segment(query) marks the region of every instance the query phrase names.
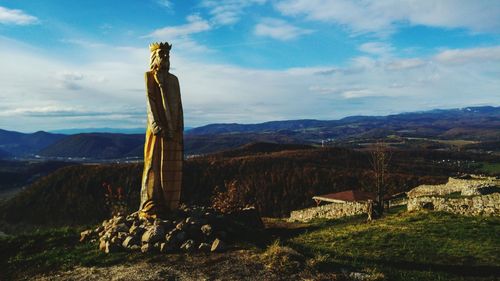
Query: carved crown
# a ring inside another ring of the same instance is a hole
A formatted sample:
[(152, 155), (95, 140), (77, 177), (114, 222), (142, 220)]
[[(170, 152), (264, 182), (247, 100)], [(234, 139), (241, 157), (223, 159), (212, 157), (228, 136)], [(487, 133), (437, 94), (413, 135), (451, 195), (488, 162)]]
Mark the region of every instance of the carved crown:
[(154, 42), (149, 45), (150, 51), (153, 52), (159, 49), (161, 49), (169, 51), (171, 50), (172, 45), (167, 42)]

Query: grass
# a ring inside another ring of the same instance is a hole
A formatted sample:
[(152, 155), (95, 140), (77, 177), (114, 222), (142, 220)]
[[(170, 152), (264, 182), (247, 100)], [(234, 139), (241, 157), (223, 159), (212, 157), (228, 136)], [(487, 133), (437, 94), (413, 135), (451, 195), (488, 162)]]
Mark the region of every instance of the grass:
[[(376, 276), (382, 276), (388, 280), (493, 280), (500, 278), (500, 217), (467, 217), (437, 212), (406, 213), (403, 206), (391, 209), (384, 218), (369, 223), (365, 223), (366, 216), (358, 216), (333, 220), (316, 220), (310, 224), (290, 225), (291, 229), (286, 228), (286, 223), (279, 227), (284, 231), (275, 233), (280, 242), (271, 243), (265, 250), (251, 249), (261, 252), (258, 259), (266, 268), (283, 272), (284, 276), (302, 270), (315, 270), (320, 273), (338, 272), (343, 270), (372, 273)], [(107, 254), (100, 252), (95, 243), (78, 243), (79, 232), (86, 228), (81, 227), (77, 228), (64, 227), (51, 229), (28, 231), (18, 235), (0, 239), (0, 280), (20, 279), (40, 273), (46, 273), (61, 269), (66, 270), (78, 265), (104, 267), (120, 263), (159, 259), (158, 256), (139, 253), (122, 252)], [(240, 246), (246, 249), (250, 247)]]
[(318, 222), (317, 227), (313, 230), (288, 240), (289, 245), (310, 257), (321, 256), (327, 256), (331, 268), (350, 268), (356, 270), (370, 268), (382, 272), (391, 280), (492, 280), (493, 276), (498, 277), (500, 270), (500, 217), (465, 217), (449, 214), (436, 212), (396, 213), (368, 224), (357, 218), (352, 221), (343, 221), (335, 223)]
[(480, 170), (485, 173), (487, 174), (494, 175), (500, 175), (500, 163), (493, 163), (487, 162), (483, 162), (482, 161)]
[(96, 244), (88, 243), (79, 243), (79, 234), (84, 228), (61, 227), (60, 228), (36, 230), (15, 236), (0, 238), (0, 267), (2, 270), (0, 273), (0, 280), (8, 280), (18, 278), (23, 278), (17, 275), (27, 276), (39, 273), (62, 269), (69, 269), (75, 265), (92, 266), (103, 266), (110, 265), (130, 260), (134, 260), (138, 255), (122, 252), (111, 255), (107, 255), (101, 252), (97, 249)]

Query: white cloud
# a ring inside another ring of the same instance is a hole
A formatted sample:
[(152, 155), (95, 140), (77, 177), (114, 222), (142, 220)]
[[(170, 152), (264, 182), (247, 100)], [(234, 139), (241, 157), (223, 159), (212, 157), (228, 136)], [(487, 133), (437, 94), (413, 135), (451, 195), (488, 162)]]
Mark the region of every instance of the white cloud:
[(409, 0), (405, 1), (395, 0), (379, 0), (375, 1), (363, 0), (354, 1), (348, 0), (280, 0), (274, 7), (283, 14), (290, 16), (304, 16), (309, 20), (333, 23), (345, 27), (350, 31), (356, 33), (372, 32), (384, 36), (393, 32), (400, 24), (421, 25), (448, 28), (465, 28), (474, 32), (492, 32), (497, 33), (500, 29), (500, 6), (497, 1), (479, 0), (475, 1), (465, 0)]
[(56, 79), (60, 81), (61, 82), (57, 85), (60, 87), (64, 89), (71, 90), (79, 90), (83, 88), (80, 82), (84, 77), (83, 73), (75, 72), (63, 71), (65, 72), (60, 72), (56, 73)]
[(411, 58), (409, 59), (398, 59), (390, 62), (386, 64), (387, 69), (392, 70), (400, 70), (414, 68), (420, 67), (425, 65), (426, 63), (425, 61), (419, 58)]
[(475, 48), (467, 49), (459, 49), (445, 50), (435, 56), (435, 59), (440, 62), (448, 64), (456, 64), (475, 63), (479, 63), (496, 62), (500, 61), (500, 49), (499, 45), (494, 47)]
[[(482, 48), (454, 50), (457, 54), (484, 54), (469, 57), (467, 63), (449, 63), (451, 57), (444, 50), (432, 56), (410, 58), (360, 57), (353, 59), (345, 65), (297, 68), (281, 70), (252, 69), (226, 64), (207, 63), (174, 50), (171, 55), (173, 73), (179, 77), (187, 127), (219, 122), (255, 123), (264, 121), (307, 118), (326, 119), (335, 119), (350, 115), (362, 114), (367, 115), (440, 108), (461, 107), (481, 104), (500, 105), (500, 83), (498, 79), (500, 60), (495, 58), (496, 49), (492, 47), (487, 56)], [(55, 60), (26, 46), (0, 36), (0, 83), (2, 87), (0, 94), (1, 108), (0, 128), (27, 131), (82, 127), (137, 127), (144, 126), (146, 116), (145, 107), (144, 72), (148, 67), (148, 47), (141, 48), (108, 46), (80, 48), (74, 51), (87, 57), (86, 63), (71, 65), (64, 61)], [(70, 91), (57, 85), (62, 80), (76, 83), (85, 90)], [(489, 63), (469, 63), (478, 59)]]
[(172, 1), (168, 0), (156, 0), (156, 3), (161, 6), (169, 10), (173, 8), (173, 4)]
[[(107, 124), (117, 116), (129, 116), (116, 121), (126, 126), (143, 126), (145, 118), (130, 117), (129, 110), (123, 110), (131, 105), (144, 105), (143, 78), (148, 66), (148, 48), (138, 50), (134, 48), (110, 46), (81, 48), (74, 49), (80, 55), (84, 54), (89, 58), (85, 63), (77, 64), (71, 64), (65, 61), (55, 59), (36, 49), (22, 43), (0, 36), (0, 83), (2, 87), (0, 98), (5, 109), (1, 114), (10, 118), (0, 118), (0, 128), (10, 128), (16, 130), (32, 130), (77, 127), (83, 124), (101, 126)], [(95, 112), (113, 112), (113, 115), (96, 114)], [(64, 115), (76, 117), (70, 120), (60, 117)]]
[(267, 2), (266, 0), (221, 0), (217, 1), (211, 0), (204, 0), (201, 2), (201, 6), (209, 9), (209, 13), (212, 17), (211, 20), (214, 24), (219, 25), (229, 25), (238, 22), (244, 11), (244, 9), (250, 6), (258, 4), (259, 5), (263, 4)]
[(60, 39), (62, 40), (58, 40), (62, 43), (74, 44), (75, 45), (86, 48), (98, 48), (106, 46), (104, 45), (106, 44), (80, 39)]
[(25, 13), (24, 11), (16, 9), (11, 9), (0, 6), (0, 24), (28, 25), (38, 23), (38, 18), (34, 16)]
[(369, 42), (362, 44), (359, 48), (360, 51), (371, 54), (381, 56), (387, 56), (391, 54), (394, 50), (394, 46), (393, 48), (390, 44), (383, 42)]
[(258, 36), (268, 37), (279, 40), (289, 40), (294, 39), (302, 35), (308, 34), (314, 32), (311, 30), (305, 29), (294, 26), (290, 24), (283, 20), (270, 18), (266, 18), (256, 25), (254, 30), (254, 34)]
[(172, 40), (173, 38), (184, 37), (189, 35), (206, 31), (212, 29), (209, 23), (198, 15), (191, 15), (186, 18), (187, 23), (183, 25), (175, 26), (170, 26), (154, 30), (148, 37), (156, 38), (162, 40)]
[(179, 26), (170, 26), (155, 30), (145, 37), (160, 41), (167, 41), (175, 45), (176, 50), (185, 53), (191, 53), (191, 54), (212, 52), (212, 50), (206, 46), (199, 43), (193, 39), (191, 35), (211, 30), (212, 28), (211, 24), (196, 14), (186, 17), (187, 23)]
[(342, 96), (347, 99), (360, 98), (374, 96), (378, 95), (376, 93), (369, 89), (351, 89), (353, 90), (348, 90), (341, 93)]

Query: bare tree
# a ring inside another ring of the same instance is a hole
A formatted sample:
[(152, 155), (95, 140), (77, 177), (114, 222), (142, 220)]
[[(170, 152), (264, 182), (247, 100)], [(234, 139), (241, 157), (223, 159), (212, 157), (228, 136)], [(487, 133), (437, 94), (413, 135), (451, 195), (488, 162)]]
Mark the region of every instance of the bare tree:
[(370, 152), (371, 156), (371, 165), (372, 171), (374, 175), (374, 183), (377, 194), (376, 203), (376, 210), (379, 215), (382, 215), (384, 208), (384, 198), (386, 191), (386, 181), (388, 173), (389, 164), (391, 159), (392, 153), (384, 142), (377, 142), (372, 148)]

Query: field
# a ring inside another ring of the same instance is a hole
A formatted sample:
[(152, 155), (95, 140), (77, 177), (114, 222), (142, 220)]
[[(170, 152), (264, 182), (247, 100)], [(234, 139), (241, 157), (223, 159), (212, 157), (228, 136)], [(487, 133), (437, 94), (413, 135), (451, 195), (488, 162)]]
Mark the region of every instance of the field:
[[(146, 276), (172, 276), (185, 281), (192, 277), (227, 280), (246, 280), (263, 279), (290, 280), (298, 278), (321, 278), (316, 280), (348, 280), (341, 272), (358, 272), (370, 274), (370, 280), (492, 280), (500, 275), (500, 218), (474, 218), (434, 212), (408, 213), (401, 209), (393, 209), (388, 216), (368, 224), (361, 216), (329, 221), (316, 221), (309, 224), (296, 224), (274, 219), (266, 220), (265, 240), (241, 243), (222, 254), (161, 254), (147, 255), (122, 252), (107, 255), (98, 251), (95, 243), (78, 243), (78, 231), (84, 228), (61, 228), (29, 231), (19, 235), (0, 239), (0, 254), (3, 279), (20, 278), (40, 274), (61, 274), (58, 276), (71, 276), (68, 270), (74, 269), (78, 277), (85, 278), (95, 274), (122, 270), (121, 274), (144, 274), (142, 279), (137, 276), (132, 280), (151, 280)], [(182, 274), (172, 268), (182, 269)]]

